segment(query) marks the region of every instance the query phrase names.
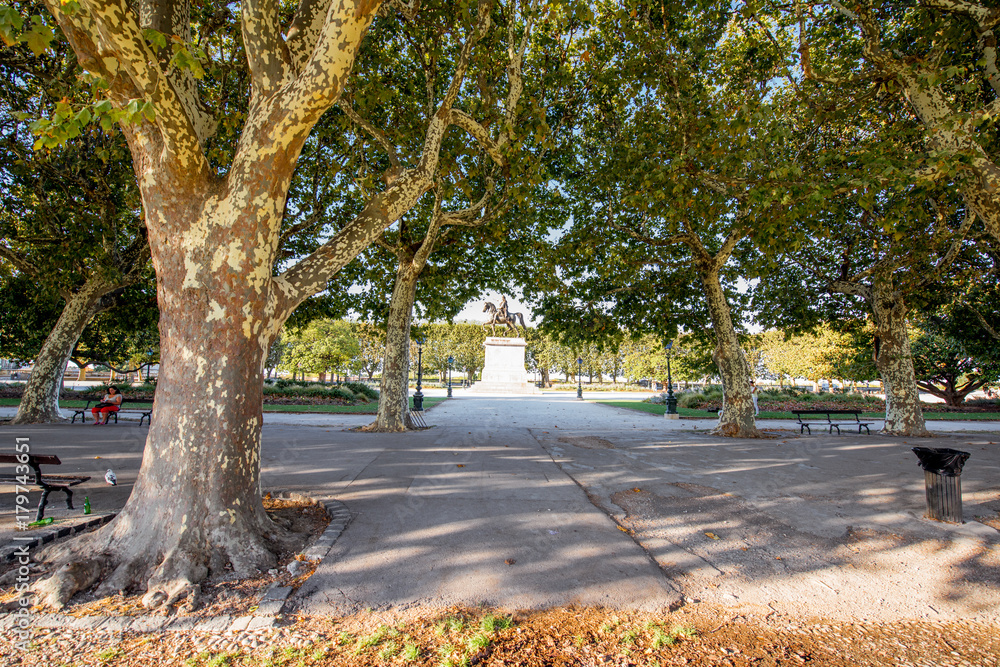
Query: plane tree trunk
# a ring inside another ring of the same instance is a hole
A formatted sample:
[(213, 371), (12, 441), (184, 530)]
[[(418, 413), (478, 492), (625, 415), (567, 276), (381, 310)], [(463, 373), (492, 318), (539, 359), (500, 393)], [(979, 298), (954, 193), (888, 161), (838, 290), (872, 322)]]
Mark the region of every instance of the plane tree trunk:
[(59, 395), (64, 372), (76, 345), (86, 326), (98, 311), (101, 298), (115, 287), (97, 279), (91, 279), (75, 293), (66, 295), (66, 304), (51, 332), (47, 337), (34, 361), (32, 373), (25, 387), (13, 424), (57, 423), (66, 420), (59, 410)]
[(750, 370), (732, 322), (731, 312), (720, 282), (717, 268), (699, 268), (701, 278), (712, 322), (716, 345), (713, 354), (713, 360), (718, 368), (723, 386), (723, 406), (714, 433), (731, 437), (760, 437), (760, 433), (756, 426), (750, 384)]
[[(451, 110), (457, 92), (445, 96), (428, 123), (419, 160), (392, 173), (384, 190), (372, 197), (360, 213), (317, 250), (279, 275), (274, 275), (286, 198), (301, 149), (318, 119), (340, 96), (367, 28), (381, 3), (377, 0), (339, 3), (301, 1), (288, 29), (281, 30), (273, 5), (251, 2), (241, 4), (242, 35), (251, 76), (250, 104), (232, 161), (222, 177), (209, 162), (202, 147), (216, 123), (201, 103), (189, 71), (165, 67), (141, 32), (145, 27), (189, 40), (188, 3), (163, 0), (141, 0), (139, 11), (122, 4), (85, 4), (70, 14), (52, 0), (50, 9), (82, 62), (112, 84), (107, 96), (120, 108), (139, 96), (155, 106), (154, 118), (123, 123), (143, 201), (160, 311), (161, 368), (156, 401), (142, 463), (131, 497), (117, 517), (101, 529), (38, 554), (53, 572), (34, 587), (44, 604), (60, 607), (76, 592), (101, 581), (100, 592), (145, 589), (144, 604), (154, 607), (197, 597), (199, 582), (214, 574), (252, 575), (271, 566), (287, 536), (266, 517), (260, 494), (260, 441), (263, 373), (268, 350), (282, 324), (302, 301), (327, 287), (329, 280), (433, 188), (444, 133), (456, 120), (468, 125), (474, 121)], [(475, 43), (486, 30), (490, 13), (484, 6), (475, 33), (462, 50), (449, 91), (458, 91)]]
[(907, 327), (907, 309), (903, 297), (893, 289), (891, 277), (876, 275), (871, 294), (871, 307), (876, 329), (875, 335), (878, 342), (875, 353), (875, 361), (885, 393), (886, 416), (883, 434), (902, 436), (927, 436), (927, 432), (920, 402)]
[[(430, 123), (420, 164), (399, 174), (356, 218), (319, 249), (279, 276), (273, 275), (286, 196), (301, 148), (318, 118), (337, 98), (348, 76), (357, 49), (377, 6), (377, 1), (362, 8), (349, 3), (331, 6), (322, 21), (303, 16), (298, 29), (283, 37), (257, 4), (244, 4), (243, 30), (253, 83), (251, 104), (239, 145), (225, 177), (218, 177), (203, 154), (202, 141), (214, 128), (180, 73), (158, 71), (156, 55), (133, 52), (143, 46), (139, 15), (118, 7), (89, 7), (69, 15), (55, 6), (53, 12), (80, 58), (98, 68), (118, 57), (125, 77), (102, 72), (116, 87), (108, 94), (120, 105), (139, 92), (156, 103), (155, 119), (121, 126), (131, 148), (146, 217), (160, 309), (161, 370), (156, 401), (141, 467), (132, 495), (116, 519), (100, 530), (41, 554), (54, 571), (35, 586), (43, 602), (59, 608), (75, 593), (100, 580), (102, 593), (144, 588), (144, 604), (154, 607), (196, 597), (202, 579), (231, 570), (240, 577), (255, 574), (273, 565), (284, 535), (264, 513), (259, 486), (263, 371), (268, 349), (281, 325), (302, 300), (326, 287), (328, 280), (432, 187), (442, 137), (451, 121), (450, 109), (442, 109)], [(142, 25), (179, 35), (171, 3), (142, 12)], [(316, 12), (317, 6), (304, 2), (300, 10)], [(285, 38), (287, 51), (275, 44)]]
[(386, 344), (380, 388), (379, 403), (376, 421), (367, 430), (378, 432), (394, 432), (405, 431), (409, 426), (408, 388), (409, 368), (410, 335), (413, 309), (419, 276), (422, 266), (415, 267), (412, 253), (400, 253), (386, 324)]

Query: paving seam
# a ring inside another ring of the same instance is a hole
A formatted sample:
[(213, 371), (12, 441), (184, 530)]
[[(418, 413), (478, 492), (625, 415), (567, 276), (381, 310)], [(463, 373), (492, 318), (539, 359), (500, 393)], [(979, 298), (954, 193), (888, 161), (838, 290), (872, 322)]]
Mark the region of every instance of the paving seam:
[(528, 432), (550, 459), (559, 471), (572, 481), (577, 486), (588, 502), (611, 520), (617, 528), (626, 534), (637, 545), (666, 581), (671, 589), (680, 594), (680, 600), (670, 605), (669, 611), (673, 612), (684, 606), (686, 598), (684, 592), (676, 582), (669, 577), (664, 569), (643, 544), (637, 540), (634, 534), (603, 507), (593, 502), (590, 495), (582, 484), (557, 461), (552, 454), (533, 433), (533, 429), (528, 428)]
[[(285, 604), (293, 592), (292, 587), (280, 586), (275, 583), (270, 585), (262, 594), (257, 608), (254, 613), (243, 616), (223, 615), (199, 619), (186, 617), (146, 616), (91, 616), (75, 617), (59, 613), (30, 614), (32, 628), (89, 630), (103, 632), (126, 632), (147, 633), (164, 631), (168, 632), (249, 633), (274, 629), (282, 618)], [(352, 514), (345, 504), (335, 499), (329, 499), (321, 502), (331, 521), (319, 538), (299, 555), (306, 561), (317, 563), (324, 559), (353, 518)], [(0, 630), (7, 630), (17, 626), (22, 617), (18, 613), (0, 613)], [(110, 521), (114, 514), (87, 522), (88, 528)], [(289, 566), (301, 561), (297, 557)], [(76, 526), (77, 532), (83, 528)]]

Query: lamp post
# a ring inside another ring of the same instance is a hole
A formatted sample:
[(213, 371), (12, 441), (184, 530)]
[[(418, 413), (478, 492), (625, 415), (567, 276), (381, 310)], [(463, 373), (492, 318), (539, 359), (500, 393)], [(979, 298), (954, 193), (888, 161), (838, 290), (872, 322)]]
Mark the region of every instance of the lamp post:
[(577, 359), (578, 369), (578, 387), (577, 396), (578, 400), (582, 400), (582, 365), (583, 361), (581, 357)]
[(447, 362), (448, 360), (448, 376), (447, 397), (452, 399), (452, 367), (454, 360), (453, 356), (449, 356)]
[(665, 345), (667, 361), (668, 379), (666, 404), (667, 408), (664, 418), (671, 419), (675, 419), (679, 418), (677, 411), (677, 400), (673, 392), (671, 370), (670, 361), (672, 346), (672, 341), (666, 341)]
[(418, 360), (417, 387), (413, 399), (414, 411), (422, 411), (422, 402), (424, 397), (421, 390), (422, 374), (422, 351), (423, 339), (417, 337), (416, 342), (418, 350)]

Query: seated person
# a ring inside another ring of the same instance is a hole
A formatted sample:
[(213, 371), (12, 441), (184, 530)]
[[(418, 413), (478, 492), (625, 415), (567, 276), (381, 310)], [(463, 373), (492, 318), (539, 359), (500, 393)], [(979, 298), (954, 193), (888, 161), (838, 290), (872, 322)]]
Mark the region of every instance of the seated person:
[[(117, 412), (120, 408), (123, 399), (123, 395), (119, 393), (115, 387), (111, 386), (98, 404), (91, 409), (94, 419), (94, 425), (107, 424), (108, 419), (111, 412)], [(103, 412), (103, 423), (100, 419)]]

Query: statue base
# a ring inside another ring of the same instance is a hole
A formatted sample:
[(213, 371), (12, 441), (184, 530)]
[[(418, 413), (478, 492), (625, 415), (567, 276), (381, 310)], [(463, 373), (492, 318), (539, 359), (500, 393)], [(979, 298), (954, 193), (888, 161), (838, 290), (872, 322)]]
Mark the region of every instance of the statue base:
[(497, 394), (540, 394), (541, 392), (529, 379), (525, 367), (525, 352), (526, 342), (524, 338), (487, 337), (484, 343), (485, 349), (485, 362), (481, 381), (475, 383), (468, 391), (472, 393)]

